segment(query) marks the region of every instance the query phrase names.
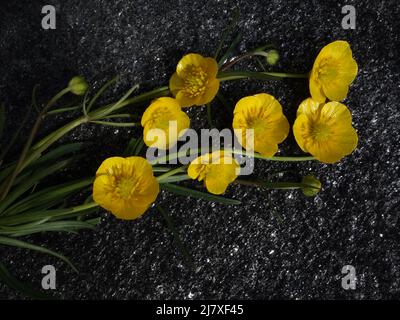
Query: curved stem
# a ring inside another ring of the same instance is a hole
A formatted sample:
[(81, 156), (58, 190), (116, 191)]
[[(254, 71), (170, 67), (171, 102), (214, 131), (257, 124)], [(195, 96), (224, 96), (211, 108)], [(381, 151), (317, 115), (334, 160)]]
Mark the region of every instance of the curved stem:
[[(252, 157), (259, 159), (270, 161), (291, 162), (311, 161), (316, 160), (313, 156), (281, 156), (265, 157), (260, 154), (256, 153), (247, 152), (244, 150), (234, 149), (230, 149), (225, 152), (231, 152), (235, 154)], [(179, 159), (181, 157), (186, 157), (192, 155), (202, 154), (206, 153), (210, 151), (208, 148), (200, 149), (192, 149), (181, 151), (168, 155), (161, 157), (149, 162), (153, 165), (166, 163), (171, 160)]]
[(245, 71), (223, 71), (218, 73), (218, 79), (221, 81), (227, 81), (243, 79), (269, 80), (279, 80), (283, 78), (304, 78), (304, 79), (308, 78), (308, 73), (304, 74), (287, 73), (271, 72), (267, 72)]
[(186, 172), (187, 165), (185, 165), (171, 170), (157, 177), (158, 182), (161, 183), (167, 178), (172, 176), (176, 174), (177, 173), (181, 173)]
[(261, 187), (269, 189), (273, 189), (290, 190), (300, 189), (305, 186), (301, 183), (295, 182), (267, 182), (255, 180), (256, 181), (245, 180), (241, 179), (237, 179), (236, 178), (235, 183), (250, 186)]

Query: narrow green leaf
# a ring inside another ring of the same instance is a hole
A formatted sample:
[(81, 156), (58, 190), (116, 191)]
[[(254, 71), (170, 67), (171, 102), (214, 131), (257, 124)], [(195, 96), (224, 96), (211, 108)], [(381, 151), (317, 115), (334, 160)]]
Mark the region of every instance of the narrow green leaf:
[(158, 180), (160, 184), (167, 183), (183, 181), (192, 179), (186, 174), (182, 174), (184, 175), (177, 175), (171, 176), (164, 178)]
[(100, 125), (115, 127), (134, 127), (139, 125), (138, 123), (130, 122), (125, 122), (127, 123), (122, 122), (118, 122), (102, 121), (92, 121), (89, 123), (92, 123)]
[(172, 220), (164, 209), (159, 205), (155, 206), (159, 212), (160, 212), (166, 223), (168, 228), (172, 234), (175, 241), (180, 251), (184, 258), (184, 259), (192, 270), (192, 271), (196, 272), (197, 270), (192, 257), (191, 256), (188, 250), (184, 244), (181, 240), (178, 233)]
[(95, 103), (98, 99), (104, 92), (108, 88), (116, 82), (119, 78), (120, 77), (116, 76), (101, 87), (95, 95), (90, 101), (86, 109), (85, 109), (87, 113), (89, 113)]
[(209, 104), (206, 104), (207, 118), (207, 120), (209, 128), (214, 128), (213, 120), (212, 118), (211, 107), (211, 103), (207, 103)]
[[(34, 169), (39, 168), (43, 166), (49, 162), (53, 162), (57, 159), (62, 157), (76, 152), (80, 150), (89, 143), (76, 142), (78, 143), (72, 143), (63, 145), (56, 148), (50, 151), (42, 156), (39, 154), (36, 160), (32, 161), (29, 166), (28, 166), (19, 174), (19, 178), (16, 179), (14, 185), (18, 184), (17, 182), (22, 181), (21, 177), (25, 175), (25, 177), (31, 174)], [(0, 174), (0, 182), (4, 180), (15, 168), (16, 162), (14, 161), (1, 169)]]
[(2, 149), (0, 153), (0, 162), (3, 160), (8, 153), (8, 152), (15, 144), (23, 128), (25, 128), (26, 123), (28, 119), (29, 119), (31, 114), (32, 109), (31, 107), (27, 110), (29, 111), (25, 113), (24, 117), (17, 130), (16, 130), (9, 143), (3, 148)]
[(236, 47), (240, 41), (242, 36), (240, 32), (234, 39), (229, 47), (225, 53), (218, 62), (218, 66), (221, 67), (224, 63), (232, 54)]
[(69, 196), (75, 193), (92, 184), (94, 179), (92, 178), (67, 183), (46, 188), (24, 198), (20, 201), (14, 204), (4, 211), (4, 215), (12, 215), (17, 213), (21, 213), (27, 210), (33, 209), (37, 207), (45, 204), (51, 202), (61, 199), (63, 200)]
[(71, 106), (73, 107), (68, 107), (56, 109), (52, 110), (47, 113), (47, 115), (51, 115), (63, 113), (71, 111), (73, 111), (77, 110), (81, 108), (81, 106)]
[(124, 158), (125, 157), (132, 156), (136, 147), (139, 142), (139, 139), (137, 139), (134, 137), (132, 137), (129, 141), (123, 153)]
[(231, 199), (207, 193), (180, 186), (178, 186), (173, 184), (165, 183), (166, 184), (161, 184), (160, 186), (163, 190), (174, 193), (178, 195), (187, 196), (202, 199), (207, 201), (216, 202), (217, 202), (228, 205), (238, 205), (242, 203), (238, 200)]
[(42, 210), (34, 211), (30, 211), (20, 214), (13, 216), (4, 217), (0, 218), (0, 225), (15, 225), (27, 223), (48, 218), (53, 221), (57, 220), (60, 218), (69, 218), (72, 216), (81, 215), (85, 215), (93, 212), (98, 209), (98, 204), (93, 202), (81, 205), (64, 209)]
[[(6, 116), (5, 111), (5, 107), (3, 103), (1, 103), (0, 106), (0, 140), (1, 140), (4, 130)], [(1, 158), (0, 160), (1, 162)]]
[(78, 271), (72, 263), (64, 256), (46, 248), (39, 246), (26, 242), (20, 240), (14, 239), (7, 237), (0, 236), (0, 244), (10, 246), (22, 248), (36, 251), (53, 256), (67, 263), (74, 271), (78, 272)]
[(215, 59), (217, 59), (227, 38), (230, 33), (232, 33), (237, 24), (240, 14), (240, 12), (238, 8), (237, 7), (233, 14), (232, 20), (224, 31), (221, 39), (218, 46), (214, 56)]
[(0, 205), (0, 215), (19, 197), (27, 191), (39, 181), (48, 176), (60, 170), (69, 164), (72, 160), (68, 159), (67, 160), (61, 161), (51, 166), (39, 170), (34, 173), (27, 179), (22, 183), (11, 190), (9, 194), (3, 200)]
[(136, 146), (133, 154), (134, 156), (138, 156), (142, 150), (145, 144), (144, 145), (144, 141), (142, 137), (141, 136), (138, 140), (138, 144)]
[(68, 220), (64, 221), (48, 222), (46, 218), (43, 223), (36, 223), (25, 225), (20, 225), (16, 227), (0, 227), (0, 234), (15, 237), (19, 237), (44, 232), (70, 232), (77, 231), (81, 229), (93, 229), (96, 227), (91, 223), (84, 221)]

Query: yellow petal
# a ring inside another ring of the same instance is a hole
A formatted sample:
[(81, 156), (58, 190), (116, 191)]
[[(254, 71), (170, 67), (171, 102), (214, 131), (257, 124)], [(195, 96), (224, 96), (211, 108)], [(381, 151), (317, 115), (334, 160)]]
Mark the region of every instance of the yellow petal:
[(209, 103), (214, 99), (219, 89), (219, 87), (220, 83), (218, 79), (214, 79), (208, 84), (205, 91), (203, 95), (199, 96), (195, 104), (199, 106)]
[(189, 107), (196, 105), (197, 101), (196, 97), (193, 98), (188, 96), (181, 90), (176, 94), (176, 99), (182, 107), (182, 108)]
[(314, 100), (320, 103), (324, 103), (326, 99), (325, 94), (320, 83), (315, 78), (312, 74), (309, 81), (309, 85), (310, 93), (311, 95)]
[(144, 128), (144, 141), (147, 146), (163, 149), (175, 144), (180, 136), (182, 136), (186, 130), (190, 125), (190, 119), (182, 110), (177, 100), (169, 97), (162, 97), (164, 98), (159, 98), (152, 102), (150, 106), (144, 112), (141, 123)]
[[(239, 134), (238, 129), (242, 129), (242, 141), (238, 140), (246, 150), (254, 150), (260, 153), (264, 156), (269, 157), (273, 156), (278, 151), (278, 143), (280, 143), (287, 137), (289, 130), (289, 124), (286, 117), (282, 114), (282, 108), (280, 104), (273, 96), (263, 93), (252, 96), (243, 98), (239, 100), (235, 107), (234, 112), (233, 126), (236, 137)], [(254, 145), (251, 143), (254, 139)], [(253, 131), (247, 129), (252, 129)]]
[(297, 111), (297, 116), (304, 114), (307, 116), (311, 116), (316, 113), (320, 105), (320, 103), (312, 98), (308, 98), (304, 100), (303, 100), (299, 106), (298, 110)]
[(178, 113), (182, 110), (181, 109), (179, 102), (175, 99), (170, 97), (163, 97), (153, 100), (152, 102), (142, 115), (141, 124), (144, 128), (148, 121), (153, 120), (154, 120), (155, 116), (155, 113), (159, 114), (161, 113), (165, 114), (168, 113), (173, 115)]
[(321, 162), (330, 163), (338, 161), (343, 157), (351, 153), (356, 148), (358, 141), (358, 137), (356, 132), (351, 123), (351, 114), (346, 106), (338, 102), (330, 102), (326, 104), (321, 104), (317, 109), (310, 98), (302, 102), (297, 118), (294, 123), (293, 130), (296, 141), (303, 151), (308, 152)]
[(146, 159), (139, 157), (133, 157), (125, 158), (113, 157), (105, 160), (100, 167), (93, 185), (93, 198), (95, 202), (121, 219), (134, 219), (143, 214), (146, 210), (157, 198), (159, 191), (159, 186), (157, 181), (153, 174), (152, 168)]
[(207, 74), (209, 79), (211, 79), (211, 80), (216, 78), (218, 71), (218, 65), (217, 61), (213, 58), (208, 57), (203, 59), (203, 67)]
[(123, 163), (124, 163), (125, 159), (121, 157), (110, 157), (102, 162), (96, 173), (96, 176), (107, 174), (109, 169), (111, 169), (113, 166), (120, 165)]
[(293, 131), (295, 139), (297, 143), (303, 151), (307, 153), (309, 152), (306, 148), (306, 144), (308, 137), (309, 139), (310, 131), (310, 123), (309, 119), (306, 114), (302, 114), (298, 115), (294, 123), (293, 127)]
[(314, 63), (310, 78), (310, 92), (312, 97), (319, 102), (323, 103), (326, 99), (322, 96), (327, 96), (330, 100), (341, 101), (346, 97), (349, 89), (349, 85), (354, 81), (358, 71), (358, 67), (356, 62), (353, 58), (351, 49), (349, 45), (346, 41), (335, 41), (325, 46), (318, 55)]
[(173, 96), (176, 96), (180, 90), (184, 87), (184, 80), (178, 76), (179, 75), (175, 72), (171, 77), (169, 83), (169, 89)]
[(234, 181), (237, 177), (237, 170), (239, 166), (235, 159), (231, 157), (224, 157), (220, 160), (221, 164), (211, 164), (208, 172), (205, 178), (205, 184), (207, 189), (210, 193), (217, 194), (223, 194), (226, 190), (229, 184)]
[(176, 71), (179, 77), (184, 79), (187, 75), (188, 69), (186, 69), (190, 66), (200, 67), (204, 67), (205, 63), (204, 61), (204, 57), (199, 54), (191, 53), (182, 57), (180, 61), (178, 62), (177, 66)]

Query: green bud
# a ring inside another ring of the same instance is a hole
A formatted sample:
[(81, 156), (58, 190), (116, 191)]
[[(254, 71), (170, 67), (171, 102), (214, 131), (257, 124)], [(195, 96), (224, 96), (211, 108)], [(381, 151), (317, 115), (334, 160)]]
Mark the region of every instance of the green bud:
[(308, 176), (304, 176), (301, 183), (304, 185), (301, 187), (302, 191), (305, 196), (312, 197), (318, 194), (321, 188), (321, 183), (318, 179), (311, 175), (306, 175)]
[(83, 78), (79, 76), (74, 76), (70, 81), (68, 86), (69, 86), (70, 91), (74, 94), (79, 96), (84, 95), (88, 88), (88, 86), (87, 82)]
[(268, 64), (272, 66), (276, 64), (278, 62), (279, 58), (279, 52), (277, 50), (273, 49), (272, 49), (267, 52), (267, 55), (266, 59)]

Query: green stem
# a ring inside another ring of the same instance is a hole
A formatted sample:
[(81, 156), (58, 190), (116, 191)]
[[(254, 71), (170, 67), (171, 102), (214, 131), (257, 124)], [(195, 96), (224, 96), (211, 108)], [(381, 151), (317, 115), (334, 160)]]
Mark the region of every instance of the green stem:
[(222, 71), (224, 72), (219, 72), (217, 77), (221, 81), (226, 81), (244, 79), (268, 80), (279, 80), (283, 78), (308, 78), (308, 73), (304, 74), (285, 73), (271, 72), (244, 71)]
[[(311, 156), (281, 156), (265, 157), (257, 153), (253, 153), (247, 152), (243, 150), (234, 149), (228, 151), (234, 153), (232, 154), (237, 154), (245, 156), (251, 156), (255, 158), (264, 160), (273, 161), (288, 162), (292, 162), (311, 161), (316, 159)], [(150, 161), (150, 164), (155, 165), (161, 163), (165, 163), (171, 160), (179, 159), (177, 158), (196, 154), (201, 154), (205, 153), (209, 151), (209, 149), (203, 149), (192, 149), (181, 151)], [(190, 154), (187, 153), (190, 151)]]
[(157, 177), (158, 182), (161, 183), (162, 183), (163, 180), (174, 175), (178, 173), (181, 173), (186, 172), (187, 165), (185, 165), (171, 170)]
[(33, 146), (28, 156), (24, 162), (22, 168), (24, 168), (28, 165), (35, 159), (45, 150), (51, 145), (63, 136), (80, 125), (93, 121), (97, 121), (109, 117), (114, 112), (126, 106), (140, 103), (163, 95), (169, 92), (168, 87), (164, 86), (125, 100), (121, 102), (117, 102), (113, 104), (108, 104), (93, 111), (92, 111), (85, 116), (80, 117), (58, 129), (42, 139)]
[(212, 128), (214, 127), (212, 118), (211, 107), (211, 103), (207, 103), (209, 104), (206, 104), (207, 115), (207, 119), (209, 127)]
[(40, 113), (36, 120), (36, 121), (31, 131), (27, 141), (24, 146), (16, 165), (15, 168), (8, 179), (1, 185), (0, 191), (1, 193), (0, 197), (0, 201), (4, 199), (7, 195), (11, 188), (17, 176), (21, 171), (23, 169), (23, 165), (28, 153), (31, 146), (43, 119), (49, 109), (63, 96), (71, 90), (67, 87), (54, 96), (47, 104)]
[(196, 271), (196, 267), (193, 260), (185, 246), (181, 240), (173, 222), (164, 209), (159, 205), (155, 206), (159, 212), (160, 212), (166, 223), (168, 228), (172, 234), (175, 241), (185, 260), (193, 271), (195, 272)]
[(271, 189), (276, 189), (291, 190), (300, 189), (305, 186), (301, 183), (293, 182), (268, 182), (256, 180), (254, 181), (239, 179), (235, 179), (235, 183), (249, 186), (253, 186), (266, 188)]
[(117, 122), (99, 121), (91, 121), (90, 123), (107, 126), (118, 127), (133, 127), (141, 125), (138, 123), (129, 122), (125, 123), (121, 122)]

